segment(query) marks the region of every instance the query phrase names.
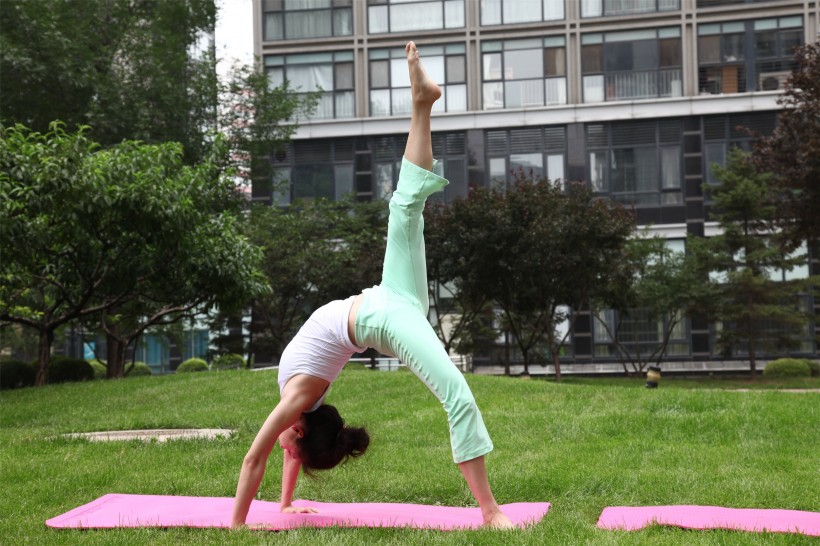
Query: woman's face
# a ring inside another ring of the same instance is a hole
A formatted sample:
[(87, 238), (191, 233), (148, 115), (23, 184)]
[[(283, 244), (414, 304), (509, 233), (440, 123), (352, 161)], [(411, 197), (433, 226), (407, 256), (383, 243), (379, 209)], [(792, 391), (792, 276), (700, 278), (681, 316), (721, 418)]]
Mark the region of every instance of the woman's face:
[(291, 457), (299, 460), (297, 440), (303, 437), (304, 433), (302, 422), (300, 421), (295, 424), (284, 431), (279, 437), (279, 442), (282, 449), (290, 454)]

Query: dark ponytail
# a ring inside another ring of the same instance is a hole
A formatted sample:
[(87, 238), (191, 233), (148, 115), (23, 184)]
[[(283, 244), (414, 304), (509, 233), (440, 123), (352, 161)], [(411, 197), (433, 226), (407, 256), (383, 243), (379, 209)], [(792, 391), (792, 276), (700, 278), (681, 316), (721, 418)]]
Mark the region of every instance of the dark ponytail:
[(369, 444), (370, 439), (367, 431), (363, 428), (350, 427), (344, 426), (344, 421), (334, 406), (328, 405), (323, 405), (312, 412), (303, 414), (304, 434), (297, 442), (299, 454), (305, 474), (311, 475), (311, 470), (321, 470), (333, 468), (350, 457), (358, 457), (365, 452)]

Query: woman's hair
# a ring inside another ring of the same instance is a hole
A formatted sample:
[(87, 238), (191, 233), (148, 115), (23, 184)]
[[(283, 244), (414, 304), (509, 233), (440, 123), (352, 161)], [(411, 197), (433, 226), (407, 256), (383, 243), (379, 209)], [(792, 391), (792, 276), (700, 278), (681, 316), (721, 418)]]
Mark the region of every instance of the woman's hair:
[(365, 428), (344, 427), (344, 421), (334, 406), (324, 404), (314, 411), (302, 415), (304, 430), (303, 437), (297, 440), (297, 445), (303, 469), (310, 476), (312, 470), (321, 470), (333, 468), (350, 457), (357, 457), (365, 452), (369, 444), (370, 438)]

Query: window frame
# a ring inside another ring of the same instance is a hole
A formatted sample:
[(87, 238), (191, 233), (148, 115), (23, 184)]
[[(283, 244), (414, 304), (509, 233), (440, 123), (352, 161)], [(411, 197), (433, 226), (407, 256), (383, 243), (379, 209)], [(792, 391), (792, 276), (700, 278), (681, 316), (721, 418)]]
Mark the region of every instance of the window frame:
[[(355, 36), (355, 24), (353, 14), (353, 0), (329, 0), (329, 7), (317, 8), (287, 9), (286, 0), (275, 1), (267, 0), (261, 0), (260, 5), (262, 17), (261, 21), (262, 31), (262, 42), (269, 42), (293, 40), (300, 40), (346, 36)], [(290, 37), (287, 33), (287, 13), (307, 13), (315, 17), (318, 12), (330, 12), (331, 34), (325, 35)], [(336, 30), (337, 12), (349, 11), (350, 32), (344, 33)], [(279, 27), (282, 38), (268, 37), (268, 16), (280, 15)], [(280, 8), (276, 9), (274, 4), (279, 4)]]

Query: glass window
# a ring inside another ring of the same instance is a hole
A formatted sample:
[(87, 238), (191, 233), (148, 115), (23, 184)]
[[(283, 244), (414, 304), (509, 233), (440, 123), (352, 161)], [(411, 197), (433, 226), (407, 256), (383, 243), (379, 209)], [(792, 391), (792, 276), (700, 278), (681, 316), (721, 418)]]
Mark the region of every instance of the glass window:
[(463, 55), (453, 55), (446, 58), (446, 77), (447, 83), (461, 83), (466, 81), (465, 56)]
[(581, 5), (581, 11), (582, 17), (591, 17), (627, 15), (663, 11), (672, 11), (680, 9), (680, 0), (582, 0)]
[(287, 39), (302, 39), (352, 35), (352, 10), (351, 3), (345, 1), (332, 3), (327, 0), (306, 1), (288, 0), (284, 2), (267, 0), (262, 3), (263, 17), (263, 40), (268, 41)]
[(676, 205), (682, 203), (681, 183), (682, 179), (682, 148), (680, 144), (683, 133), (682, 124), (676, 120), (666, 120), (662, 122), (635, 122), (592, 125), (587, 127), (587, 146), (591, 149), (588, 156), (590, 185), (597, 192), (610, 193), (613, 198), (621, 202), (634, 205)]
[(566, 129), (562, 126), (550, 126), (546, 127), (534, 127), (506, 130), (490, 130), (485, 133), (485, 150), (488, 157), (487, 164), (490, 179), (494, 185), (504, 185), (508, 181), (510, 172), (522, 171), (528, 177), (541, 178), (545, 177), (551, 180), (563, 179), (566, 153)]
[[(803, 28), (792, 28), (794, 21), (802, 25), (802, 18), (798, 17), (762, 19), (750, 21), (715, 23), (698, 26), (699, 90), (701, 94), (721, 94), (782, 89), (790, 74), (796, 67), (793, 57), (793, 47), (803, 43)], [(753, 51), (747, 51), (746, 45), (753, 45)]]
[(642, 99), (671, 96), (681, 96), (683, 92), (682, 82), (680, 29), (675, 26), (660, 29), (588, 34), (582, 36), (582, 63), (584, 102), (594, 102), (629, 99)]
[(264, 58), (265, 71), (271, 86), (279, 86), (287, 79), (291, 89), (298, 93), (321, 91), (313, 119), (338, 118), (355, 117), (354, 82), (352, 51), (332, 53), (283, 55), (269, 55)]
[[(516, 108), (566, 103), (566, 56), (563, 36), (540, 39), (512, 40), (503, 42), (483, 42), (482, 50), (483, 109), (508, 108)], [(533, 62), (534, 57), (543, 59), (543, 63)], [(495, 83), (500, 80), (504, 81), (503, 85)]]
[(565, 0), (481, 0), (480, 6), (482, 26), (558, 20), (565, 19)]
[(368, 0), (368, 30), (370, 34), (375, 34), (397, 32), (408, 32), (420, 30), (429, 30), (457, 28), (463, 28), (465, 24), (465, 0)]

